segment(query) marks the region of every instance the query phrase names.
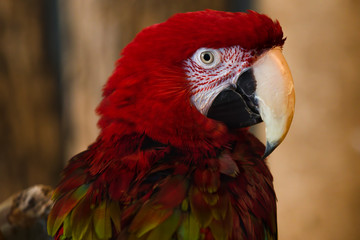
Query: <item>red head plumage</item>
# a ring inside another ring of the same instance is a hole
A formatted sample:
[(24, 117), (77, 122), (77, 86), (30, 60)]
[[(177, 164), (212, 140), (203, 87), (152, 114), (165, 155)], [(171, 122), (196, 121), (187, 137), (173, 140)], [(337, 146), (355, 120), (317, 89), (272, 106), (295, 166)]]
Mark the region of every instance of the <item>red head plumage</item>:
[(188, 83), (185, 76), (182, 64), (188, 58), (198, 49), (202, 47), (217, 48), (238, 45), (245, 49), (260, 50), (282, 45), (284, 41), (280, 25), (264, 15), (251, 11), (247, 13), (235, 13), (207, 10), (205, 11), (177, 14), (164, 23), (154, 25), (143, 30), (136, 37), (123, 51), (116, 68), (104, 89), (104, 99), (97, 110), (102, 115), (98, 125), (102, 128), (102, 137), (107, 138), (117, 135), (121, 136), (136, 133), (145, 134), (158, 141), (165, 143), (169, 142), (179, 148), (193, 146), (206, 149), (209, 142), (215, 147), (221, 145), (225, 141), (224, 134), (227, 131), (225, 125), (204, 117), (190, 102), (190, 96)]

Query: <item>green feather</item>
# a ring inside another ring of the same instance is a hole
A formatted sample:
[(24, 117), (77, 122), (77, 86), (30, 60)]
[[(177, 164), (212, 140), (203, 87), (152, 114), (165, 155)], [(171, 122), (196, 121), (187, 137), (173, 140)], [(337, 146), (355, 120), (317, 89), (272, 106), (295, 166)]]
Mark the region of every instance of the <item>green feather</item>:
[(197, 221), (200, 223), (201, 227), (207, 227), (211, 222), (213, 218), (210, 207), (205, 201), (203, 195), (203, 193), (196, 187), (192, 187), (189, 192), (189, 196), (191, 212)]
[(174, 210), (173, 214), (163, 222), (156, 227), (156, 228), (151, 231), (147, 239), (148, 240), (160, 240), (158, 239), (165, 240), (171, 240), (174, 233), (178, 226), (180, 218), (181, 215), (180, 210)]
[(89, 184), (83, 184), (85, 185), (81, 185), (79, 188), (78, 187), (75, 191), (72, 196), (72, 197), (76, 199), (80, 199), (87, 193), (89, 186)]
[(72, 236), (72, 231), (70, 223), (70, 213), (65, 219), (63, 225), (64, 233), (63, 231), (63, 236), (65, 236), (69, 238)]
[(84, 197), (88, 190), (89, 186), (90, 185), (86, 184), (81, 186), (71, 193), (68, 194), (59, 199), (54, 206), (48, 217), (47, 229), (50, 236), (54, 236), (57, 232), (60, 227), (63, 223), (66, 217), (68, 216), (69, 212), (73, 210), (80, 200)]
[[(83, 238), (80, 240), (104, 240), (99, 238), (98, 238), (96, 234), (91, 227), (90, 229), (89, 227), (89, 231), (87, 231)], [(73, 238), (72, 240), (74, 240)]]
[(181, 204), (181, 210), (185, 212), (186, 211), (188, 211), (189, 206), (189, 202), (187, 198), (183, 200)]
[(231, 204), (229, 201), (227, 211), (225, 214), (225, 218), (224, 218), (220, 220), (216, 220), (215, 217), (209, 226), (209, 227), (213, 236), (215, 240), (226, 240), (231, 235), (232, 229), (232, 224), (231, 224), (233, 221)]
[[(85, 198), (75, 207), (71, 214), (70, 222), (72, 234), (72, 240), (80, 240), (87, 239), (89, 238), (84, 238), (84, 236), (89, 233), (87, 232), (92, 230), (90, 226), (92, 222), (92, 211), (90, 207), (90, 202), (89, 200)], [(68, 231), (64, 229), (64, 231), (66, 231), (67, 232)]]
[(129, 231), (137, 234), (135, 235), (139, 238), (148, 232), (156, 227), (171, 215), (173, 211), (172, 209), (162, 209), (157, 205), (155, 205), (149, 202), (146, 202), (142, 207), (134, 218), (129, 228)]
[(277, 238), (276, 232), (275, 234), (270, 232), (269, 228), (265, 226), (264, 227), (264, 240), (276, 240)]
[(194, 214), (186, 214), (179, 228), (178, 233), (178, 239), (181, 240), (195, 240), (199, 239), (200, 235), (200, 225), (193, 215)]
[(224, 220), (228, 211), (228, 208), (231, 207), (230, 199), (228, 194), (221, 194), (221, 195), (217, 202), (214, 206), (211, 207), (211, 212), (214, 219), (219, 220)]
[(107, 210), (107, 203), (108, 202), (104, 201), (94, 210), (94, 217), (93, 219), (95, 232), (100, 239), (107, 239), (111, 238), (112, 234), (111, 222), (109, 214)]
[(67, 240), (67, 237), (63, 235), (60, 237), (60, 240)]
[(121, 228), (121, 211), (118, 203), (113, 201), (112, 201), (108, 204), (109, 206), (107, 207), (107, 211), (113, 223), (113, 225), (116, 231), (119, 232), (120, 232)]

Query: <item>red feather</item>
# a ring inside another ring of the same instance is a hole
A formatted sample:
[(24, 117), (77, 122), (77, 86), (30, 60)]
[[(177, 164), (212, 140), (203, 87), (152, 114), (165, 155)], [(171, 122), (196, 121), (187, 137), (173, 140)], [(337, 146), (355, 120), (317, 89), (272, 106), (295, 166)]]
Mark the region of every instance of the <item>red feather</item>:
[(187, 181), (185, 180), (184, 176), (176, 175), (176, 176), (169, 178), (171, 179), (166, 179), (163, 184), (159, 186), (159, 191), (157, 194), (156, 199), (154, 203), (159, 205), (163, 208), (174, 208), (178, 206), (185, 199), (187, 191), (188, 185)]
[[(104, 88), (103, 99), (96, 111), (100, 114), (99, 126), (101, 130), (99, 137), (87, 150), (72, 159), (64, 171), (63, 179), (56, 190), (54, 206), (48, 220), (49, 233), (60, 240), (63, 233), (69, 236), (91, 236), (96, 240), (100, 235), (107, 239), (144, 239), (148, 238), (155, 239), (164, 231), (169, 231), (163, 236), (185, 238), (199, 236), (203, 239), (250, 239), (277, 238), (276, 205), (270, 172), (261, 156), (265, 147), (245, 129), (230, 130), (222, 123), (205, 117), (190, 102), (190, 88), (183, 69), (183, 62), (201, 47), (219, 48), (237, 45), (260, 54), (265, 49), (282, 45), (285, 41), (280, 25), (264, 15), (253, 12), (243, 13), (230, 13), (208, 10), (200, 12), (177, 14), (165, 22), (145, 29), (124, 49), (114, 72)], [(73, 194), (84, 186), (86, 194)], [(69, 222), (75, 228), (68, 227)], [(189, 229), (190, 222), (193, 227)]]

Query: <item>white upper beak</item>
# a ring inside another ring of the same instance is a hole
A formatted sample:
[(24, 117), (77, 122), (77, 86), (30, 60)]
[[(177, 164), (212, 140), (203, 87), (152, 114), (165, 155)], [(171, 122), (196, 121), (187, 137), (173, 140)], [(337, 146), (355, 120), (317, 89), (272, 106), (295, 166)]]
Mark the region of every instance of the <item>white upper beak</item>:
[(280, 47), (276, 47), (266, 52), (258, 58), (256, 62), (252, 66), (257, 85), (255, 94), (255, 98), (258, 102), (259, 112), (263, 121), (265, 122), (266, 132), (266, 140), (267, 142), (264, 157), (268, 156), (284, 139), (289, 129), (293, 118), (295, 102), (295, 95), (293, 81), (291, 73), (287, 63), (283, 55)]

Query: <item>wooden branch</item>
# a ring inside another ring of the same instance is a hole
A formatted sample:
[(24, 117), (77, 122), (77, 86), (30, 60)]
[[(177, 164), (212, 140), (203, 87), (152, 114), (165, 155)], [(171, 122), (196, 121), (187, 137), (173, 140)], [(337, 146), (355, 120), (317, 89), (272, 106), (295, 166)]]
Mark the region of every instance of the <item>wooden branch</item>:
[(43, 185), (35, 185), (18, 193), (13, 195), (0, 204), (0, 240), (48, 240), (53, 239), (47, 235), (46, 225), (47, 217), (53, 204), (51, 199), (52, 191), (51, 187)]

